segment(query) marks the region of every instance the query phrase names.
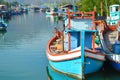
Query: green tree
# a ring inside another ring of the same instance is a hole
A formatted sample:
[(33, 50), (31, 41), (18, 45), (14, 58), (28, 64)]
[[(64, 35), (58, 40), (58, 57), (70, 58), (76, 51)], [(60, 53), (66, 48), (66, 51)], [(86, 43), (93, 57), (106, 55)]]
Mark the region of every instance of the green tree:
[(20, 4), (16, 1), (15, 1), (10, 4), (13, 6), (18, 6)]
[(0, 0), (0, 4), (2, 4), (4, 1), (5, 0)]
[(101, 3), (102, 1), (102, 5), (103, 15), (107, 15), (108, 12), (109, 14), (109, 6), (115, 4), (120, 4), (120, 1), (118, 0), (81, 0), (77, 2), (78, 7), (80, 4), (81, 6), (79, 10), (82, 11), (92, 11), (96, 5), (97, 13), (98, 14), (102, 13), (101, 12)]
[(70, 4), (72, 3), (65, 1), (60, 2), (62, 3), (58, 3), (58, 6), (62, 6), (66, 4)]
[(10, 3), (3, 1), (2, 4), (4, 5), (8, 5)]

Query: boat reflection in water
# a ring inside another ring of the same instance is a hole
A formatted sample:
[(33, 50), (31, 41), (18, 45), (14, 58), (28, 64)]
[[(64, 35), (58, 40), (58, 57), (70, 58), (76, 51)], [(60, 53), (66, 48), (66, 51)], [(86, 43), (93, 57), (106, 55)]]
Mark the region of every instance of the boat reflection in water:
[(76, 76), (66, 75), (61, 73), (55, 70), (54, 70), (49, 64), (47, 68), (48, 80), (77, 80), (75, 79), (79, 80), (81, 80), (75, 77)]
[(51, 24), (51, 26), (58, 26), (59, 18), (58, 16), (48, 15), (46, 15), (47, 21), (48, 19), (48, 24)]
[[(120, 75), (119, 72), (116, 71), (111, 67), (108, 68), (108, 65), (106, 69), (105, 67), (105, 70), (101, 70), (97, 72), (90, 74), (84, 76), (86, 77), (85, 80), (119, 80), (120, 79)], [(47, 70), (48, 80), (81, 80), (81, 79), (75, 76), (69, 75), (64, 74), (59, 72), (55, 70), (49, 65), (48, 64)]]
[(4, 41), (4, 36), (7, 31), (8, 30), (3, 30), (5, 31), (0, 31), (0, 43)]
[[(78, 76), (68, 75), (64, 74), (55, 70), (49, 65), (48, 64), (47, 70), (48, 80), (81, 80), (81, 78), (77, 77)], [(107, 78), (107, 75), (103, 74), (107, 72), (103, 72), (99, 71), (95, 73), (89, 74), (85, 76), (87, 78), (84, 80), (100, 80), (109, 79), (111, 78)]]

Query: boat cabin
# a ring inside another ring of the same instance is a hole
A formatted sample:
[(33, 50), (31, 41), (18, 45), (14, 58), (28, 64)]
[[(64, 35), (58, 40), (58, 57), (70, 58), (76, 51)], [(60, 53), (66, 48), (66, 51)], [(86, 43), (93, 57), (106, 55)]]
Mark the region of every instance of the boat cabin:
[(113, 25), (117, 24), (120, 19), (120, 5), (111, 5), (110, 8), (110, 16), (111, 17), (107, 18), (107, 22), (109, 25)]
[(5, 5), (0, 5), (0, 10), (6, 10), (7, 8), (7, 6)]

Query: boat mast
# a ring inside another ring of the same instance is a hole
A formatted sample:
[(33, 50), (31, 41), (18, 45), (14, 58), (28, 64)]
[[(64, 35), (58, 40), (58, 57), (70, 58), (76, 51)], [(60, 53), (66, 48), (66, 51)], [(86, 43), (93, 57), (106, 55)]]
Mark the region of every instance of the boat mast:
[(101, 16), (103, 16), (103, 10), (102, 6), (102, 2), (101, 0), (100, 6), (101, 12)]
[(85, 59), (84, 61), (85, 49), (85, 42), (84, 44), (85, 36), (85, 31), (81, 31), (81, 36), (80, 34), (81, 38), (80, 41), (81, 39), (80, 43), (81, 41), (81, 56), (82, 68), (81, 72), (82, 70), (82, 80), (84, 80), (84, 67), (85, 61), (84, 63)]
[[(68, 26), (67, 24), (69, 31), (70, 29), (70, 13), (69, 9), (67, 9), (68, 19)], [(68, 50), (69, 52), (71, 47), (70, 38), (70, 32), (68, 32)]]
[(107, 15), (108, 17), (108, 7), (107, 0), (105, 0), (106, 7)]

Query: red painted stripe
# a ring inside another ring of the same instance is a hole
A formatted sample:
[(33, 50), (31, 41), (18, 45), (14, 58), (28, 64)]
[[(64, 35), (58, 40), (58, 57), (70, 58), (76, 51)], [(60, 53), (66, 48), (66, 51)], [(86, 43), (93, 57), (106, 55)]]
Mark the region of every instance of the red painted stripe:
[[(80, 50), (78, 50), (70, 52), (65, 52), (65, 51), (57, 54), (53, 53), (50, 51), (50, 47), (51, 43), (57, 39), (58, 38), (54, 37), (52, 38), (51, 38), (47, 45), (47, 47), (46, 52), (50, 54), (48, 55), (55, 56), (65, 55), (70, 54), (75, 54), (76, 52), (80, 52)], [(98, 55), (103, 55), (102, 52), (95, 51), (91, 50), (85, 50), (85, 52), (87, 52)], [(100, 53), (98, 54), (95, 53)], [(64, 54), (64, 53), (65, 53), (66, 54)]]

